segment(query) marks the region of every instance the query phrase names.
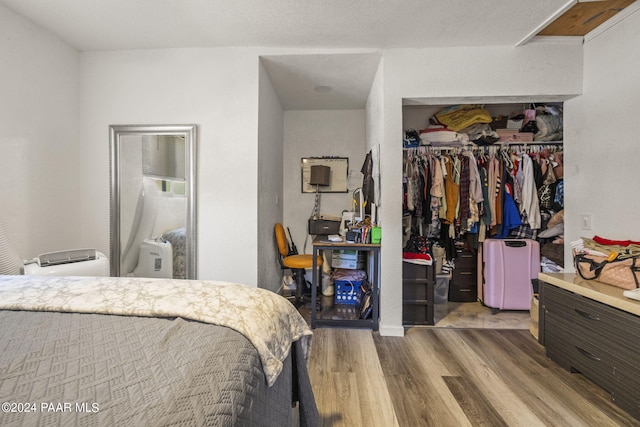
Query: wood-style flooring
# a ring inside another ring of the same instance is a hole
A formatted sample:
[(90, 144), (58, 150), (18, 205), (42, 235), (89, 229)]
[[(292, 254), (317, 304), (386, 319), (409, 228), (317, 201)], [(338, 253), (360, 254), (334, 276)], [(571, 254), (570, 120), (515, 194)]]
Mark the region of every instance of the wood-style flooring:
[(408, 329), (404, 337), (385, 337), (369, 330), (326, 328), (315, 329), (309, 372), (323, 426), (601, 426), (639, 426), (640, 422), (610, 402), (607, 392), (577, 373), (568, 372), (546, 357), (544, 349), (526, 329), (467, 329), (430, 327)]

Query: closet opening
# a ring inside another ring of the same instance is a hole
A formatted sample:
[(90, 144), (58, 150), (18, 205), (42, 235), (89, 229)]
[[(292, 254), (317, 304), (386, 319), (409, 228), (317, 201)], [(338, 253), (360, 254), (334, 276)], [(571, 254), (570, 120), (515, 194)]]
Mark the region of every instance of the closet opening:
[[(546, 102), (525, 102), (449, 104), (424, 104), (409, 99), (403, 107), (403, 310), (404, 326), (429, 325), (440, 327), (507, 329), (534, 329), (530, 309), (536, 309), (537, 273), (562, 271), (564, 267), (563, 220), (564, 199), (563, 102), (553, 99)], [(424, 285), (414, 279), (416, 275), (424, 274), (408, 254), (428, 251), (435, 279), (433, 295), (416, 288)]]

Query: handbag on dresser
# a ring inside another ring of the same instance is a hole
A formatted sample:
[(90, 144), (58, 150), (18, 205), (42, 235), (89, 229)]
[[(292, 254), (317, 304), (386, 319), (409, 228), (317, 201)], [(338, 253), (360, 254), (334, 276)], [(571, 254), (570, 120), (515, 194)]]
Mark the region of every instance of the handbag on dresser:
[(587, 254), (588, 253), (573, 251), (574, 263), (575, 269), (579, 276), (586, 280), (594, 280), (624, 289), (630, 290), (640, 288), (640, 255), (617, 255), (605, 257)]

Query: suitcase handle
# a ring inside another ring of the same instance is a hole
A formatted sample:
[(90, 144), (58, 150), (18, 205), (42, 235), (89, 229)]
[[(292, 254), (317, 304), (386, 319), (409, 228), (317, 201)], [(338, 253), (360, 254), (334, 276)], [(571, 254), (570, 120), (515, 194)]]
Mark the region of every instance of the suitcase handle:
[(525, 242), (527, 241), (519, 240), (506, 240), (505, 243), (506, 246), (511, 247), (525, 247), (527, 243)]

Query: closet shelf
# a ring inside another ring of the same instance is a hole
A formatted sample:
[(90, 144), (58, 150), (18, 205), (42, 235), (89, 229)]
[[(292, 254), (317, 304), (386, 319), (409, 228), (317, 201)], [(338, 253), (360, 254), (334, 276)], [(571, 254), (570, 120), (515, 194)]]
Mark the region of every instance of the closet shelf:
[(425, 149), (433, 151), (458, 150), (464, 151), (465, 150), (485, 150), (493, 148), (493, 149), (510, 148), (520, 147), (527, 148), (539, 146), (551, 146), (555, 147), (563, 145), (563, 141), (531, 141), (533, 142), (521, 143), (523, 142), (515, 143), (497, 143), (489, 145), (470, 145), (472, 144), (455, 146), (433, 145), (421, 145), (414, 147), (403, 147), (403, 151), (408, 151), (421, 149)]

